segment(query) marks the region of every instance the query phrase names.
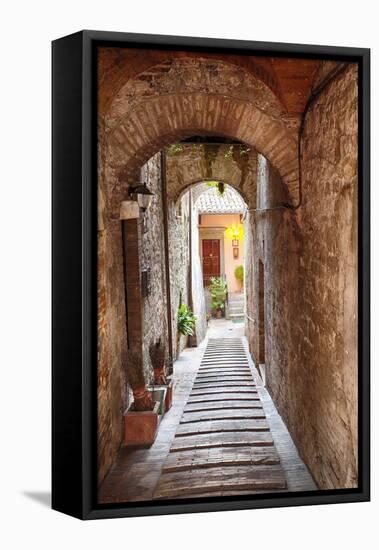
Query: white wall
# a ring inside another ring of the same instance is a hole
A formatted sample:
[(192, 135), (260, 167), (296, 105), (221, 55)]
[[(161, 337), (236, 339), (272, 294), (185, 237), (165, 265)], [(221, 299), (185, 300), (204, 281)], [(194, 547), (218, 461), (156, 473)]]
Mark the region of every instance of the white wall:
[[(377, 519), (379, 512), (377, 493), (379, 464), (377, 451), (374, 456), (374, 503), (337, 505), (329, 506), (98, 521), (85, 524), (50, 510), (39, 501), (46, 501), (50, 480), (50, 40), (84, 28), (150, 33), (234, 38), (284, 42), (373, 47), (375, 56), (373, 67), (374, 100), (378, 97), (378, 41), (376, 3), (369, 0), (337, 2), (322, 0), (306, 5), (301, 1), (242, 2), (193, 0), (188, 6), (166, 0), (145, 2), (70, 0), (64, 2), (28, 1), (2, 2), (1, 19), (2, 85), (0, 89), (2, 110), (1, 131), (2, 172), (1, 245), (2, 259), (0, 300), (2, 313), (1, 365), (2, 369), (0, 409), (2, 450), (1, 457), (1, 543), (6, 550), (87, 548), (95, 550), (120, 546), (135, 547), (143, 537), (146, 546), (152, 544), (155, 550), (177, 546), (182, 550), (206, 548), (228, 549), (251, 548), (304, 550), (373, 548), (377, 539)], [(378, 151), (378, 113), (376, 100), (372, 151)], [(379, 323), (378, 288), (374, 286), (373, 322)], [(373, 402), (376, 451), (379, 400)], [(379, 186), (373, 186), (373, 212), (378, 212)], [(379, 280), (377, 253), (373, 259), (373, 282)], [(373, 158), (372, 183), (378, 182), (377, 158)], [(373, 221), (373, 236), (379, 233), (379, 220), (377, 215)], [(377, 369), (373, 367), (374, 387), (377, 396)], [(373, 351), (377, 360), (378, 345), (374, 338)]]

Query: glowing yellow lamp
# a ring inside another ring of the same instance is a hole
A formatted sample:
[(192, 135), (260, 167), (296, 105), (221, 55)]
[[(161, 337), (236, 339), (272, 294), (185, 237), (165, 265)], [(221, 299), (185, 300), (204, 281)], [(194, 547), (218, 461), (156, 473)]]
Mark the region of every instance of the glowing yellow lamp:
[(243, 225), (241, 224), (233, 224), (225, 230), (226, 236), (234, 241), (242, 239), (244, 234)]

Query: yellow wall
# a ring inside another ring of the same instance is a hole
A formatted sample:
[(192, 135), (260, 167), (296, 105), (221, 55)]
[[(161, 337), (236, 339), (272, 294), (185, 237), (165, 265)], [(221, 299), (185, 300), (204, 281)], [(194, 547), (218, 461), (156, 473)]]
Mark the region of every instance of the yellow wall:
[[(224, 267), (221, 261), (221, 273), (225, 272), (229, 292), (237, 292), (242, 290), (242, 284), (235, 278), (234, 271), (237, 266), (244, 265), (244, 254), (243, 237), (239, 239), (239, 259), (233, 259), (233, 251), (232, 240), (225, 231), (228, 227), (240, 224), (240, 214), (201, 214), (200, 237), (200, 241), (202, 237), (202, 228), (212, 229), (210, 228), (220, 229), (220, 234), (223, 233), (224, 243), (223, 255), (224, 259)], [(200, 246), (200, 251), (202, 251), (202, 246)]]

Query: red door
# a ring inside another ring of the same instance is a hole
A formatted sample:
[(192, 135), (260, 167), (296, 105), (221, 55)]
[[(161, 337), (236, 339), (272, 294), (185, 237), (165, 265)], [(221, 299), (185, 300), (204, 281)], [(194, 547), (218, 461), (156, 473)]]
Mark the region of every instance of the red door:
[(208, 286), (210, 282), (210, 277), (220, 277), (220, 239), (203, 239), (202, 242), (203, 273), (203, 278), (204, 286)]

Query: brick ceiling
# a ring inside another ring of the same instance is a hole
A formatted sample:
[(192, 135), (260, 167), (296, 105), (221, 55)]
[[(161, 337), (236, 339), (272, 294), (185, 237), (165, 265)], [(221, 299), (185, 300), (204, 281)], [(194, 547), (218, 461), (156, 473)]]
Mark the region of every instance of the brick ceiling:
[(217, 59), (241, 66), (263, 81), (275, 94), (289, 113), (299, 113), (303, 112), (319, 68), (323, 65), (323, 61), (319, 60), (231, 55), (212, 54), (195, 52), (167, 51), (142, 49), (117, 48), (100, 48), (98, 56), (99, 64), (98, 76), (101, 93), (99, 97), (99, 107), (100, 111), (104, 110), (114, 95), (126, 81), (157, 65), (167, 62), (175, 58), (186, 57), (197, 57)]

